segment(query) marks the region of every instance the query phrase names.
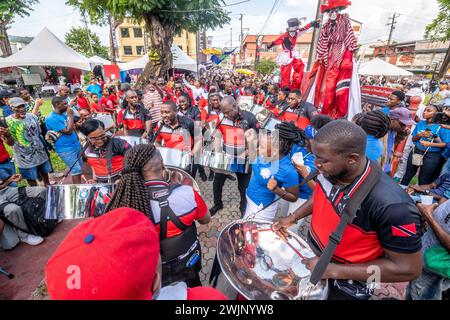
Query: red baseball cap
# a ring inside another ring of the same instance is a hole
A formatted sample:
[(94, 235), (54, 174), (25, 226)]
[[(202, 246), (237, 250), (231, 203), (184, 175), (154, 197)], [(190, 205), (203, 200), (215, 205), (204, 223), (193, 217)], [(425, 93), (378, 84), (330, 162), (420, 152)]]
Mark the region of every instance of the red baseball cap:
[(70, 232), (59, 246), (47, 263), (45, 271), (47, 288), (52, 299), (59, 300), (144, 300), (152, 298), (152, 286), (157, 267), (159, 256), (159, 238), (151, 220), (139, 211), (128, 208), (117, 208), (100, 217), (81, 223)]

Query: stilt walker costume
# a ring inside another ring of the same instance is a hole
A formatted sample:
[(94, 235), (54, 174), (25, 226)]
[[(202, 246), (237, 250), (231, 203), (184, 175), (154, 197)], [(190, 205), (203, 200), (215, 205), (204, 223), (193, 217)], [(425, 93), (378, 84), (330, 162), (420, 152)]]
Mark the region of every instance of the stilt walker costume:
[[(320, 20), (311, 22), (300, 29), (300, 21), (297, 17), (287, 20), (288, 24), (287, 32), (268, 45), (267, 48), (270, 49), (276, 45), (282, 45), (283, 51), (278, 55), (277, 62), (281, 67), (280, 73), (281, 79), (281, 88), (288, 87), (292, 90), (295, 89), (300, 89), (303, 77), (304, 69), (304, 64), (301, 59), (300, 54), (295, 48), (298, 37), (312, 27), (316, 28), (320, 26)], [(293, 68), (292, 85), (291, 84), (291, 76), (292, 70)]]
[(341, 118), (346, 117), (351, 120), (351, 117), (360, 111), (360, 94), (359, 79), (357, 75), (356, 64), (354, 58), (354, 53), (357, 48), (357, 41), (352, 28), (349, 15), (339, 13), (352, 3), (347, 0), (323, 0), (321, 7), (322, 12), (328, 13), (329, 19), (323, 26), (321, 31), (317, 49), (317, 59), (309, 77), (315, 81), (307, 101), (319, 107), (319, 111), (334, 118)]

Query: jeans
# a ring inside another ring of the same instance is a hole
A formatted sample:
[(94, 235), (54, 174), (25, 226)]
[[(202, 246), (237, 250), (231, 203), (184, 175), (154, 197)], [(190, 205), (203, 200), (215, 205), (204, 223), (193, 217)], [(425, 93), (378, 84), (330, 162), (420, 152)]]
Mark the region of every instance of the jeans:
[(19, 171), (23, 178), (27, 180), (36, 180), (40, 178), (40, 174), (47, 174), (51, 172), (52, 171), (52, 167), (50, 161), (50, 159), (42, 164), (39, 165), (35, 167), (29, 168), (19, 168)]
[(70, 151), (58, 152), (57, 152), (60, 157), (67, 166), (68, 168), (72, 168), (70, 172), (72, 176), (76, 175), (80, 175), (82, 174), (82, 170), (83, 162), (81, 155), (81, 150), (82, 149), (78, 148)]
[(422, 274), (416, 279), (410, 282), (406, 290), (406, 300), (442, 300), (442, 293), (450, 288), (450, 279), (448, 279), (424, 269), (423, 268)]
[[(248, 174), (242, 173), (235, 173), (238, 181), (238, 187), (240, 195), (240, 209), (242, 213), (245, 210), (247, 205), (246, 194), (246, 190), (248, 186), (251, 176), (251, 172), (247, 173)], [(223, 206), (222, 197), (222, 192), (225, 181), (226, 181), (227, 175), (220, 173), (216, 172), (214, 178), (213, 187), (214, 201), (214, 205), (219, 205)]]
[[(14, 162), (9, 160), (9, 161), (2, 163), (0, 163), (0, 180), (4, 180), (3, 181), (10, 177), (16, 173)], [(9, 185), (11, 187), (15, 187), (18, 185), (14, 182)]]
[[(424, 156), (423, 160), (423, 164), (420, 168), (418, 185), (423, 185), (430, 184), (435, 181), (439, 174), (437, 170), (442, 160), (441, 152), (427, 152)], [(408, 158), (408, 160), (405, 174), (401, 182), (401, 185), (408, 186), (411, 181), (416, 174), (419, 167), (412, 164), (412, 151)]]

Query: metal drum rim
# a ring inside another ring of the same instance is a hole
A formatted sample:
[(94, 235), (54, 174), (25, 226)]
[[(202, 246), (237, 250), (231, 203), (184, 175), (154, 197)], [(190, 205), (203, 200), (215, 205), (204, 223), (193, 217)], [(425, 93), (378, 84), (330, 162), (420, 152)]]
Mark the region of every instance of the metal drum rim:
[[(224, 271), (220, 257), (221, 257), (221, 253), (219, 249), (220, 245), (219, 244), (222, 234), (231, 226), (238, 223), (243, 222), (253, 222), (269, 224), (274, 224), (270, 221), (259, 219), (254, 219), (250, 220), (238, 219), (226, 225), (221, 231), (217, 239), (217, 254), (218, 258), (217, 259), (219, 263), (221, 270), (225, 277), (232, 286), (237, 291), (248, 300), (252, 300), (254, 299), (243, 293)], [(297, 235), (290, 230), (286, 229), (287, 233), (291, 236), (294, 237), (297, 241), (311, 250), (307, 242)], [(328, 280), (323, 280), (322, 278), (321, 282), (325, 282), (324, 291), (326, 291), (326, 297), (329, 293), (329, 289)]]

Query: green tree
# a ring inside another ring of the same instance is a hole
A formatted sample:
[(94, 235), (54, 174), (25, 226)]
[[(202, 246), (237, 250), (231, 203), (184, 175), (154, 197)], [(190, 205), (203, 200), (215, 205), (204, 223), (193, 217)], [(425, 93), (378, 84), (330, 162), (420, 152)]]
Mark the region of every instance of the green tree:
[(111, 11), (107, 10), (100, 1), (96, 2), (95, 1), (73, 0), (66, 0), (66, 4), (74, 7), (79, 9), (82, 15), (86, 13), (88, 14), (90, 19), (90, 23), (95, 25), (102, 26), (109, 26), (109, 60), (114, 64), (116, 63), (117, 53), (116, 49), (115, 35), (115, 31), (118, 27), (123, 21), (123, 20), (116, 16), (112, 15)]
[(8, 25), (12, 23), (14, 18), (17, 16), (22, 17), (29, 16), (32, 9), (32, 5), (38, 3), (40, 0), (1, 0), (0, 3), (0, 49), (4, 56), (8, 56), (12, 54), (12, 52), (7, 32)]
[(257, 72), (264, 75), (268, 75), (272, 73), (277, 67), (277, 63), (272, 60), (264, 59), (262, 59), (259, 64), (257, 64), (255, 68)]
[(185, 29), (190, 32), (198, 32), (199, 30), (213, 28), (222, 26), (230, 21), (229, 14), (224, 8), (225, 2), (221, 0), (127, 0), (72, 0), (77, 7), (87, 11), (91, 17), (96, 15), (95, 10), (96, 12), (100, 6), (103, 10), (107, 10), (113, 17), (122, 18), (128, 17), (138, 22), (144, 21), (148, 32), (150, 35), (150, 50), (149, 54), (150, 60), (138, 81), (138, 85), (142, 85), (147, 82), (151, 75), (162, 76), (172, 67), (172, 58), (171, 47), (173, 42), (173, 38), (177, 30)]
[[(432, 23), (426, 26), (425, 37), (432, 40), (445, 42), (450, 40), (450, 0), (437, 0), (439, 4), (439, 12), (436, 18), (432, 22)], [(449, 46), (445, 57), (438, 75), (439, 78), (443, 78), (447, 71), (450, 66), (450, 48)]]
[[(72, 27), (69, 32), (65, 34), (65, 40), (66, 44), (79, 53), (83, 54), (84, 56), (89, 57), (96, 55), (106, 59), (108, 59), (108, 48), (102, 45), (99, 37), (94, 33), (89, 30), (85, 29), (81, 27)], [(92, 52), (90, 51), (92, 46)]]

